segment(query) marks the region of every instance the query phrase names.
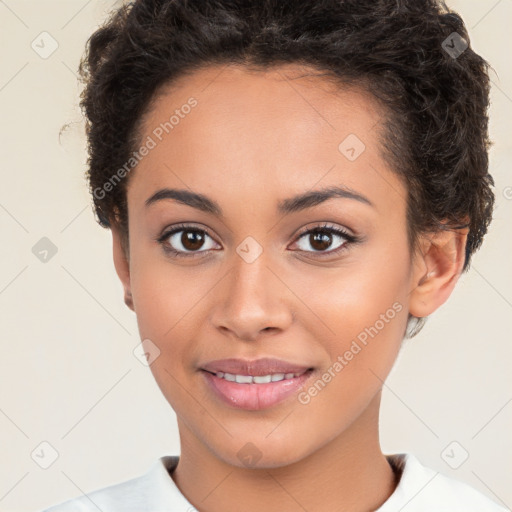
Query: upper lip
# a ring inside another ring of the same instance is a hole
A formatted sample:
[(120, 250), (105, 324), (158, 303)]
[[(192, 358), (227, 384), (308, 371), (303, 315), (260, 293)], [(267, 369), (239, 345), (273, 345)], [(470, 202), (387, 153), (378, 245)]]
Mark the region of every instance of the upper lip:
[(229, 359), (215, 360), (204, 364), (201, 368), (209, 372), (214, 373), (221, 372), (240, 375), (257, 376), (270, 375), (278, 373), (297, 373), (301, 374), (312, 368), (311, 367), (292, 363), (283, 360), (272, 358), (262, 358), (255, 360), (248, 360), (231, 358)]

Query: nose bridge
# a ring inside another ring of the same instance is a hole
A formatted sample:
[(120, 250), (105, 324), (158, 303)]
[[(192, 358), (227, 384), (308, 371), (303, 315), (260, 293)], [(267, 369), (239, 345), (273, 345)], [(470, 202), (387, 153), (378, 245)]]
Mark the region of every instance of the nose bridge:
[[(261, 248), (255, 245), (255, 242), (251, 240), (245, 240), (236, 248), (236, 255), (233, 255), (233, 267), (231, 279), (229, 281), (229, 290), (226, 302), (232, 311), (237, 311), (242, 314), (246, 315), (250, 313), (253, 315), (262, 314), (276, 298), (271, 281), (272, 274), (267, 267), (271, 265), (269, 261), (269, 254)], [(274, 300), (271, 298), (274, 293)]]
[(254, 240), (246, 239), (236, 248), (236, 255), (233, 256), (233, 276), (231, 282), (232, 290), (235, 294), (239, 294), (242, 298), (247, 299), (252, 297), (256, 298), (260, 301), (265, 299), (269, 284), (269, 274), (271, 274), (267, 266), (271, 264), (269, 261), (269, 254), (258, 244)]
[(262, 330), (270, 328), (279, 329), (284, 329), (292, 317), (285, 296), (285, 288), (270, 269), (272, 268), (271, 254), (266, 252), (254, 239), (248, 237), (236, 248), (231, 265), (230, 275), (226, 279), (216, 305), (213, 321), (216, 327), (230, 330), (238, 337), (242, 339), (254, 339)]

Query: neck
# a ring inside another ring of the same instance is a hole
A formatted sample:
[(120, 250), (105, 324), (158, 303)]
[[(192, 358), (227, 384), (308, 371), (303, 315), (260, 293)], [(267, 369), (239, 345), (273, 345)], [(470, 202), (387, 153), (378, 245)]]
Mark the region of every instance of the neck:
[(181, 443), (181, 453), (179, 463), (171, 475), (177, 486), (190, 503), (199, 510), (207, 512), (238, 512), (241, 508), (246, 512), (294, 512), (298, 511), (331, 512), (335, 510), (339, 512), (376, 510), (387, 500), (396, 488), (397, 480), (392, 468), (380, 450), (378, 428), (380, 397), (379, 392), (364, 412), (346, 430), (306, 457), (292, 464), (270, 468), (242, 468), (227, 463), (217, 457), (195, 437), (178, 418)]

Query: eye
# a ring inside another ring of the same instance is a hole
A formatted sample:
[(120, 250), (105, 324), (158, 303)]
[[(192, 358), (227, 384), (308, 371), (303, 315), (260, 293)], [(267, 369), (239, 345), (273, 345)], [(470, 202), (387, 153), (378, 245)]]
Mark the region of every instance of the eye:
[[(164, 250), (176, 257), (195, 257), (200, 256), (212, 249), (211, 242), (213, 239), (206, 230), (192, 226), (182, 224), (175, 227), (171, 230), (165, 232), (156, 240), (162, 245)], [(210, 239), (210, 248), (207, 243), (206, 249), (204, 245)], [(202, 248), (204, 250), (198, 250)]]
[[(203, 253), (207, 253), (214, 249), (215, 243), (213, 239), (206, 230), (193, 226), (184, 224), (180, 224), (165, 232), (155, 240), (162, 245), (165, 252), (177, 258), (184, 257), (192, 258), (197, 257), (201, 257)], [(358, 242), (359, 238), (338, 227), (327, 224), (308, 229), (299, 235), (295, 243), (299, 246), (300, 252), (315, 253), (321, 257), (336, 255), (347, 249), (349, 245)], [(340, 241), (335, 248), (327, 251), (337, 237)], [(308, 246), (309, 244), (313, 249), (309, 251)]]
[[(328, 224), (323, 225), (311, 228), (299, 235), (297, 242), (301, 251), (312, 253), (310, 252), (331, 256), (337, 254), (347, 249), (349, 245), (358, 241), (357, 237), (338, 227), (332, 226)], [(335, 244), (335, 248), (327, 251), (333, 244)], [(314, 250), (308, 250), (309, 245)], [(334, 242), (338, 239), (339, 243)]]

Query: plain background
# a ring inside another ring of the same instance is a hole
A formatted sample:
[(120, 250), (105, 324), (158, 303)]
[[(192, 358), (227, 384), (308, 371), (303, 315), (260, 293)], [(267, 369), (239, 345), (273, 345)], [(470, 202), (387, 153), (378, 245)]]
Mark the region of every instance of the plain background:
[[(88, 37), (103, 20), (114, 1), (40, 1), (0, 0), (0, 106), (1, 110), (0, 273), (1, 356), (0, 361), (0, 511), (35, 511), (86, 492), (140, 475), (161, 455), (179, 453), (179, 441), (174, 412), (164, 399), (149, 370), (132, 354), (139, 341), (135, 315), (124, 305), (121, 285), (113, 267), (110, 233), (95, 223), (84, 176), (86, 165), (85, 142), (78, 103), (77, 65)], [(384, 387), (381, 415), (381, 442), (384, 453), (412, 451), (422, 463), (442, 473), (463, 480), (498, 502), (512, 507), (511, 471), (512, 467), (512, 394), (510, 326), (512, 307), (511, 239), (512, 191), (510, 130), (512, 115), (512, 70), (510, 64), (512, 5), (511, 0), (448, 1), (465, 20), (474, 49), (492, 64), (491, 151), (490, 168), (496, 182), (496, 213), (487, 238), (449, 301), (429, 319), (420, 336), (408, 341)], [(58, 250), (45, 264), (31, 250), (45, 236)], [(45, 60), (30, 45), (45, 37), (47, 51), (51, 40), (42, 31), (48, 32), (59, 47)], [(51, 449), (48, 442), (59, 455), (46, 470), (35, 461), (50, 461)], [(70, 127), (59, 137), (59, 130), (68, 122)]]

